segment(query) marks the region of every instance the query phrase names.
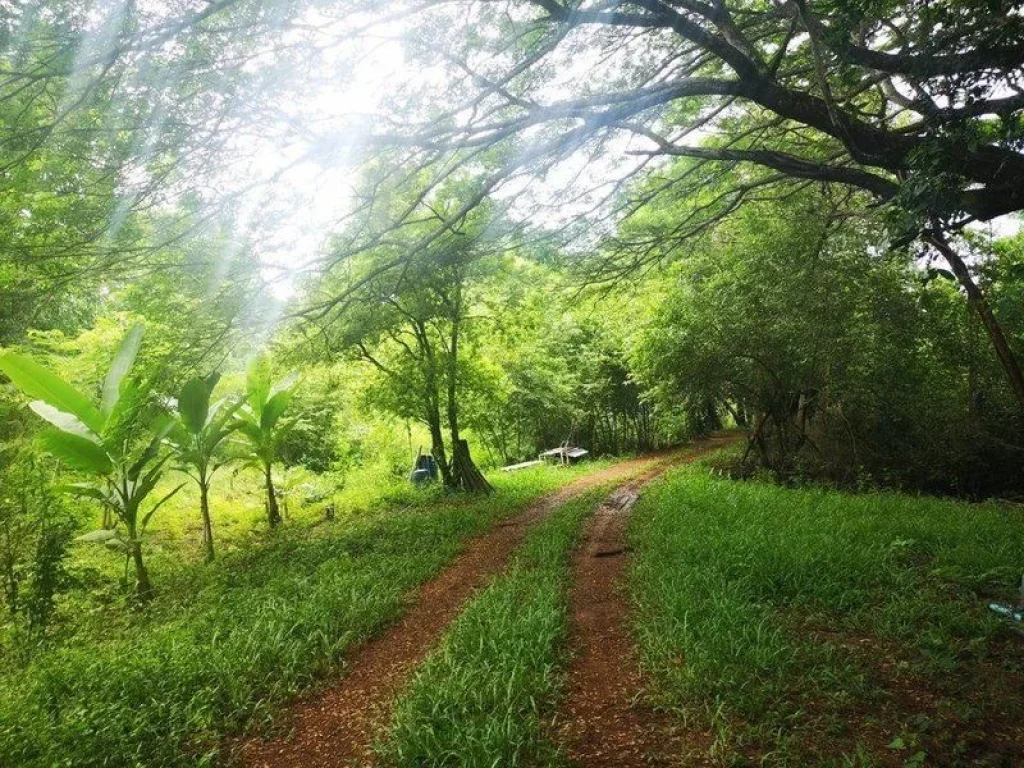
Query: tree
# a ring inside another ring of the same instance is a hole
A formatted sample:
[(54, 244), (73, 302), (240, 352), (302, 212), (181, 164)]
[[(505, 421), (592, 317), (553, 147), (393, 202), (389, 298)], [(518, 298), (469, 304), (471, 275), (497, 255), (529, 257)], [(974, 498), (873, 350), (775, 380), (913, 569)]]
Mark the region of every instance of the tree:
[[(6, 309), (0, 321), (0, 343), (11, 343), (31, 324), (59, 324), (88, 312), (103, 281), (147, 273), (156, 267), (150, 261), (170, 244), (176, 244), (214, 216), (233, 195), (214, 200), (200, 179), (228, 155), (228, 146), (253, 117), (263, 93), (253, 58), (266, 55), (265, 41), (257, 44), (258, 31), (272, 21), (259, 4), (238, 0), (150, 4), (80, 0), (27, 0), (0, 19), (0, 163), (3, 167), (0, 243), (5, 259), (0, 268), (0, 302)], [(168, 210), (190, 191), (205, 204), (201, 216), (166, 216), (159, 233), (145, 223), (154, 210)], [(237, 98), (244, 83), (248, 85), (246, 98)]]
[[(554, 270), (528, 270), (534, 282), (527, 300), (513, 305), (511, 301), (496, 313), (497, 333), (485, 335), (484, 342), (489, 364), (495, 369), (486, 386), (477, 386), (467, 414), (469, 426), (486, 438), (489, 449), (507, 463), (537, 456), (538, 452), (570, 440), (596, 454), (651, 450), (660, 439), (659, 424), (644, 391), (636, 382), (617, 336), (629, 335), (635, 312), (625, 311), (629, 301), (615, 302), (608, 296), (581, 302), (571, 311), (551, 311), (560, 275)], [(572, 297), (565, 291), (560, 298), (568, 303)], [(502, 284), (510, 280), (505, 269)]]
[[(160, 455), (160, 446), (170, 427), (169, 420), (154, 415), (149, 382), (135, 381), (128, 377), (141, 343), (144, 328), (137, 325), (130, 329), (113, 358), (103, 384), (99, 407), (47, 369), (26, 356), (8, 351), (0, 353), (0, 368), (24, 394), (37, 399), (30, 403), (31, 410), (53, 426), (39, 435), (43, 447), (70, 468), (93, 478), (91, 483), (66, 486), (68, 491), (99, 502), (126, 527), (126, 539), (123, 544), (135, 567), (137, 596), (144, 601), (152, 596), (153, 590), (143, 558), (142, 537), (151, 518), (182, 486), (176, 487), (143, 512), (142, 507), (163, 476), (163, 469), (168, 457)], [(91, 539), (114, 541), (114, 530), (103, 530), (90, 535)]]
[[(442, 226), (456, 229), (478, 200), (523, 171), (542, 173), (578, 149), (597, 154), (628, 143), (631, 161), (614, 166), (615, 186), (593, 189), (588, 201), (626, 219), (657, 195), (696, 185), (704, 175), (728, 176), (730, 183), (713, 206), (680, 219), (675, 235), (700, 234), (751, 196), (781, 181), (809, 181), (857, 189), (894, 211), (892, 244), (919, 238), (941, 252), (977, 310), (1013, 390), (1024, 407), (1024, 379), (1016, 355), (963, 259), (947, 237), (971, 221), (989, 219), (1024, 208), (1024, 155), (1022, 151), (1024, 24), (1020, 2), (994, 3), (983, 0), (906, 0), (868, 4), (794, 0), (767, 3), (643, 0), (621, 3), (527, 0), (505, 3), (427, 3), (415, 26), (420, 35), (409, 54), (434, 63), (443, 49), (451, 77), (437, 85), (432, 102), (445, 108), (418, 114), (373, 138), (379, 143), (416, 148), (410, 160), (436, 162), (437, 178), (447, 178), (488, 150), (503, 152), (503, 166), (482, 176), (479, 193)], [(670, 175), (637, 196), (619, 196), (624, 177), (677, 156), (693, 160), (683, 175)], [(475, 34), (484, 25), (492, 34)]]
[(46, 471), (39, 460), (26, 450), (26, 443), (0, 447), (0, 535), (0, 598), (11, 616), (21, 618), (27, 639), (36, 640), (46, 628), (54, 612), (57, 594), (70, 583), (65, 565), (75, 528), (74, 519), (61, 498), (52, 486), (52, 471)]
[[(842, 196), (829, 202), (806, 191), (780, 200), (754, 202), (709, 234), (694, 243), (645, 287), (630, 358), (631, 369), (661, 407), (688, 411), (690, 421), (700, 418), (709, 403), (714, 411), (750, 418), (749, 464), (769, 469), (783, 477), (810, 476), (853, 485), (863, 480), (931, 491), (983, 494), (1003, 492), (1014, 483), (1013, 463), (1019, 460), (1022, 416), (1002, 382), (997, 364), (978, 346), (984, 330), (958, 297), (952, 275), (943, 270), (908, 264), (896, 253), (886, 258), (873, 251), (874, 224), (868, 212), (845, 204)], [(672, 223), (654, 205), (643, 229), (648, 237)], [(1021, 326), (1008, 321), (1010, 332)]]
[(318, 330), (306, 335), (328, 355), (341, 350), (372, 366), (381, 377), (375, 400), (398, 417), (420, 420), (430, 431), (432, 451), (446, 488), (486, 492), (492, 489), (475, 464), (461, 427), (461, 403), (471, 364), (465, 350), (473, 342), (476, 302), (481, 284), (496, 270), (498, 256), (506, 246), (488, 206), (481, 206), (475, 217), (458, 230), (417, 251), (400, 273), (385, 266), (435, 220), (443, 220), (457, 203), (442, 193), (421, 206), (426, 220), (411, 228), (398, 245), (377, 247), (342, 261), (339, 269), (314, 286), (307, 297), (306, 322)]
[(290, 378), (274, 383), (270, 357), (264, 353), (257, 356), (251, 363), (247, 372), (245, 397), (238, 416), (233, 425), (246, 439), (250, 461), (263, 471), (266, 494), (266, 507), (268, 523), (272, 529), (282, 523), (273, 478), (273, 465), (278, 459), (281, 445), (292, 425), (291, 420), (283, 419), (294, 393), (293, 379)]
[(194, 378), (184, 385), (175, 403), (172, 426), (168, 433), (168, 439), (180, 469), (195, 481), (200, 491), (200, 506), (206, 562), (212, 561), (215, 555), (209, 501), (209, 492), (213, 475), (228, 460), (220, 458), (222, 444), (235, 430), (234, 415), (244, 401), (223, 398), (211, 404), (212, 393), (220, 377), (217, 372), (205, 378)]

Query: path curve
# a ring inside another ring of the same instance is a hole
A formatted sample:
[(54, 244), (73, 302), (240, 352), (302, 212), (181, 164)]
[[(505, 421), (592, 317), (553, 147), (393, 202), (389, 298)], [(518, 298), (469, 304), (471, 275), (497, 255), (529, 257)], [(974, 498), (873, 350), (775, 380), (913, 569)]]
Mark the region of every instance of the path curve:
[(676, 453), (662, 453), (625, 461), (583, 476), (559, 490), (540, 498), (514, 517), (496, 525), (470, 543), (467, 549), (440, 573), (417, 589), (402, 617), (383, 632), (353, 649), (348, 656), (344, 676), (331, 686), (293, 704), (284, 721), (289, 727), (289, 735), (273, 739), (247, 738), (234, 747), (234, 756), (241, 765), (262, 768), (320, 768), (368, 765), (372, 760), (372, 743), (377, 730), (389, 721), (391, 707), (400, 690), (437, 642), (450, 622), (457, 616), (471, 595), (504, 568), (529, 529), (554, 509), (591, 488), (635, 475), (649, 465), (655, 469), (674, 462)]
[[(568, 672), (568, 694), (560, 715), (559, 735), (571, 762), (575, 765), (624, 768), (669, 764), (681, 746), (667, 718), (642, 703), (643, 685), (638, 658), (628, 626), (629, 603), (621, 584), (626, 566), (628, 517), (643, 485), (670, 467), (660, 466), (620, 488), (594, 512), (584, 530), (583, 541), (573, 558), (573, 585), (570, 592), (571, 627), (569, 641), (572, 656)], [(726, 434), (694, 442), (680, 458), (687, 462), (736, 441), (739, 437)]]

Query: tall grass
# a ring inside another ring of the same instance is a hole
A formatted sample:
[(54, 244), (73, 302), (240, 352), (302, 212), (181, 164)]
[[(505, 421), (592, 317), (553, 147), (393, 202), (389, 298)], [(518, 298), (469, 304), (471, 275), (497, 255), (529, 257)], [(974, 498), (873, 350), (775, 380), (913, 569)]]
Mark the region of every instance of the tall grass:
[[(661, 701), (692, 723), (718, 728), (721, 754), (735, 756), (744, 744), (753, 744), (782, 761), (785, 755), (828, 751), (830, 738), (846, 737), (846, 747), (831, 747), (851, 761), (865, 747), (847, 725), (850, 714), (889, 702), (879, 665), (885, 664), (955, 700), (952, 671), (959, 670), (958, 684), (967, 683), (981, 664), (992, 664), (1007, 674), (1024, 669), (1020, 650), (1007, 655), (999, 639), (1007, 630), (984, 606), (988, 598), (1010, 599), (1024, 566), (1024, 518), (1019, 511), (894, 494), (851, 495), (816, 489), (793, 490), (758, 482), (741, 483), (718, 479), (697, 467), (679, 471), (640, 500), (633, 517), (630, 536), (636, 553), (631, 571), (631, 591), (636, 609), (636, 630), (643, 657), (657, 680)], [(981, 706), (1024, 713), (1016, 696), (1006, 695)], [(898, 719), (878, 725), (900, 750), (902, 724)], [(956, 713), (957, 718), (979, 717), (966, 707)]]
[(583, 519), (608, 491), (594, 490), (562, 506), (528, 535), (509, 570), (471, 601), (443, 639), (441, 646), (428, 658), (397, 705), (390, 734), (379, 750), (385, 763), (406, 766), (510, 766), (551, 762), (557, 752), (545, 737), (546, 720), (564, 681), (562, 659), (568, 626), (567, 607), (568, 557)]
[(218, 739), (269, 717), (276, 705), (341, 665), (345, 650), (398, 614), (408, 591), (434, 574), (457, 553), (465, 539), (576, 474), (548, 468), (496, 477), (497, 493), (487, 498), (407, 493), (404, 507), (386, 506), (368, 514), (317, 525), (294, 525), (245, 550), (239, 550), (209, 567), (182, 567), (182, 573), (165, 581), (155, 605), (145, 614), (102, 612), (104, 626), (87, 626), (58, 646), (40, 653), (24, 668), (7, 667), (0, 678), (0, 766), (92, 766), (205, 764), (216, 760)]

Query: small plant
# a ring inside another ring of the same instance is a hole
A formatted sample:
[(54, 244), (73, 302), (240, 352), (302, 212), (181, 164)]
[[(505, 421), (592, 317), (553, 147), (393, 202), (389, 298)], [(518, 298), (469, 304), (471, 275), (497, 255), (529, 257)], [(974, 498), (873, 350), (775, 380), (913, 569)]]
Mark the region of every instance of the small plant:
[(160, 457), (160, 446), (171, 426), (170, 419), (154, 417), (149, 405), (150, 388), (144, 383), (127, 378), (141, 344), (143, 328), (137, 324), (129, 330), (113, 359), (103, 384), (101, 402), (98, 406), (53, 373), (27, 356), (9, 352), (0, 353), (0, 368), (27, 396), (38, 398), (30, 403), (30, 409), (53, 426), (40, 434), (40, 442), (46, 450), (70, 468), (92, 478), (90, 482), (62, 486), (62, 490), (97, 501), (126, 527), (126, 537), (123, 541), (114, 530), (106, 529), (87, 535), (84, 540), (103, 541), (110, 547), (124, 549), (134, 564), (136, 577), (135, 592), (140, 599), (149, 599), (153, 591), (143, 557), (142, 536), (153, 514), (183, 486), (177, 486), (143, 513), (142, 506), (162, 478), (167, 456)]
[(221, 399), (211, 405), (210, 398), (221, 375), (215, 373), (209, 377), (192, 379), (184, 385), (175, 403), (168, 439), (180, 470), (191, 477), (199, 487), (205, 558), (209, 563), (215, 556), (209, 501), (209, 491), (214, 473), (228, 461), (219, 457), (224, 440), (236, 429), (232, 419), (244, 401)]
[(3, 592), (2, 599), (10, 616), (25, 630), (25, 639), (35, 642), (44, 634), (52, 619), (57, 595), (68, 584), (65, 562), (74, 532), (74, 521), (51, 488), (47, 475), (30, 456), (24, 453), (0, 468), (0, 545), (0, 570)]
[(246, 383), (246, 395), (237, 419), (234, 425), (246, 439), (249, 463), (260, 468), (264, 475), (268, 524), (273, 528), (280, 524), (281, 518), (272, 473), (282, 442), (293, 424), (292, 420), (282, 419), (294, 394), (293, 380), (287, 379), (274, 384), (270, 359), (266, 354), (260, 354), (249, 366)]

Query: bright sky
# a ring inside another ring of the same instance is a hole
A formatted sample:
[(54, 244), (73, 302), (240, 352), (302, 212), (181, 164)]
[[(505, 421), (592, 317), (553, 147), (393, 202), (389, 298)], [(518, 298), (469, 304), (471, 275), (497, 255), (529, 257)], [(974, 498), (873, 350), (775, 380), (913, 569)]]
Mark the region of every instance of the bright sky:
[[(319, 135), (301, 128), (313, 116), (317, 130), (337, 130), (337, 126), (366, 124), (366, 117), (374, 113), (393, 79), (402, 77), (407, 69), (401, 45), (393, 41), (364, 46), (355, 66), (347, 68), (345, 77), (321, 81), (320, 87), (304, 91), (297, 101), (288, 93), (280, 105), (282, 131), (270, 130), (260, 146), (246, 148), (249, 157), (235, 173), (242, 178), (272, 180), (268, 186), (247, 198), (242, 224), (258, 232), (269, 223), (268, 213), (284, 214), (282, 220), (273, 222), (273, 230), (259, 238), (261, 255), (267, 266), (264, 272), (280, 299), (293, 295), (296, 275), (313, 261), (351, 204), (354, 181), (352, 168), (340, 157), (327, 164), (317, 158)], [(300, 128), (298, 132), (286, 130), (289, 118)], [(336, 64), (328, 58), (324, 63), (325, 70)]]
[[(387, 99), (396, 97), (395, 83), (415, 89), (416, 82), (436, 80), (439, 73), (408, 63), (400, 40), (402, 27), (390, 23), (373, 36), (325, 52), (318, 86), (304, 89), (299, 99), (285, 93), (279, 106), (282, 125), (314, 125), (316, 134), (302, 135), (303, 131), (270, 130), (255, 152), (251, 145), (244, 148), (250, 157), (242, 167), (231, 171), (234, 177), (247, 179), (280, 177), (260, 193), (248, 197), (242, 224), (258, 234), (260, 255), (266, 265), (264, 272), (280, 299), (294, 295), (296, 276), (315, 260), (351, 204), (356, 171), (335, 155), (328, 163), (316, 157), (296, 163), (301, 157), (318, 154), (317, 140), (325, 136), (357, 133), (373, 121), (373, 113), (387, 111)], [(640, 161), (624, 152), (639, 142), (625, 137), (613, 139), (599, 158), (576, 155), (538, 175), (522, 174), (503, 185), (494, 196), (514, 200), (513, 217), (553, 227), (591, 209), (620, 175), (622, 165), (635, 166)], [(588, 56), (577, 53), (556, 79), (535, 95), (539, 101), (567, 98), (586, 77), (599, 53)], [(285, 223), (274, 222), (269, 232), (272, 211), (286, 212)]]

